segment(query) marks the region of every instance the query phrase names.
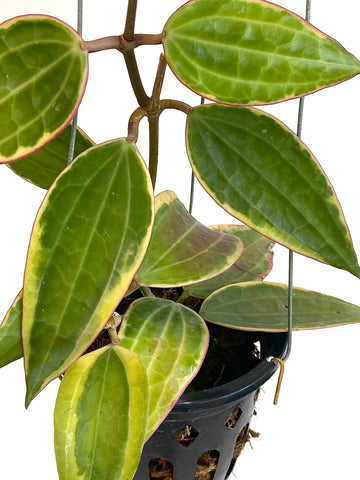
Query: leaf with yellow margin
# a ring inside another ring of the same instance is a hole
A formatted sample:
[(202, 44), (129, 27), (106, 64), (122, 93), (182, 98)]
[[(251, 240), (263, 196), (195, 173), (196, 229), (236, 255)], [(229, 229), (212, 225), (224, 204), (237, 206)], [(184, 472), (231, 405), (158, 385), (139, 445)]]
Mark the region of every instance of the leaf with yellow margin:
[(55, 450), (60, 480), (127, 480), (133, 478), (139, 461), (146, 433), (148, 405), (148, 388), (146, 372), (138, 355), (124, 348), (117, 346), (101, 348), (81, 357), (67, 371), (61, 383), (57, 397), (54, 416), (55, 438)]
[(12, 162), (24, 157), (40, 148), (61, 132), (70, 122), (81, 101), (86, 85), (88, 73), (88, 54), (81, 46), (82, 39), (73, 28), (57, 19), (41, 15), (27, 15), (14, 18), (5, 22), (0, 25), (0, 56), (1, 60), (0, 79), (0, 163)]
[(22, 334), (23, 339), (27, 387), (26, 405), (50, 381), (68, 368), (97, 336), (127, 290), (144, 256), (150, 237), (153, 220), (153, 196), (150, 178), (146, 167), (134, 144), (124, 139), (118, 139), (89, 149), (72, 162), (57, 179), (47, 194), (37, 216), (31, 238), (25, 273)]

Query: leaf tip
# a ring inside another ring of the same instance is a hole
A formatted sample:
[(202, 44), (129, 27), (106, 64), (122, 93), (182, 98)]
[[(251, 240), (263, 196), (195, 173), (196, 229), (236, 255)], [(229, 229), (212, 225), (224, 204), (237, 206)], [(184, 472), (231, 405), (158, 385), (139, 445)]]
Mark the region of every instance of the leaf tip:
[(33, 399), (35, 395), (33, 395), (28, 391), (30, 390), (27, 390), (25, 398), (25, 407), (27, 410), (29, 406)]
[(31, 385), (27, 378), (26, 385), (27, 385), (25, 399), (25, 408), (27, 409), (33, 400), (38, 394), (41, 391), (42, 387), (38, 387), (35, 385)]
[(350, 272), (352, 273), (358, 278), (360, 279), (360, 266), (357, 264), (355, 269), (352, 271)]

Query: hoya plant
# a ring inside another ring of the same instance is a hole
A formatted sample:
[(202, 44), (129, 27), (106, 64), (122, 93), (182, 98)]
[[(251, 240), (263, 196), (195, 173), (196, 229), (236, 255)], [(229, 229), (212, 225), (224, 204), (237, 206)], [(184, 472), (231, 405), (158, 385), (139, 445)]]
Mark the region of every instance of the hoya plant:
[[(287, 286), (264, 281), (272, 266), (274, 243), (359, 277), (360, 269), (347, 224), (332, 185), (308, 147), (284, 124), (258, 107), (300, 97), (347, 80), (360, 73), (360, 62), (333, 39), (284, 8), (262, 0), (190, 0), (169, 17), (161, 31), (153, 31), (150, 17), (146, 34), (135, 31), (137, 0), (129, 0), (127, 13), (117, 35), (86, 40), (60, 19), (38, 14), (15, 17), (0, 24), (0, 161), (23, 179), (48, 191), (34, 221), (26, 262), (23, 286), (0, 326), (0, 367), (23, 357), (26, 377), (26, 408), (51, 381), (60, 382), (54, 416), (56, 461), (60, 480), (89, 479), (129, 480), (134, 477), (144, 444), (197, 375), (206, 356), (209, 343), (209, 331), (216, 325), (229, 331), (285, 332), (288, 327)], [(118, 50), (123, 56), (134, 96), (126, 101), (134, 107), (123, 136), (96, 145), (72, 120), (82, 100), (89, 75), (89, 56), (110, 49)], [(193, 217), (173, 190), (165, 190), (155, 194), (159, 145), (159, 117), (168, 109), (176, 109), (186, 116), (186, 131), (176, 133), (184, 138), (191, 168), (202, 187), (234, 220), (233, 224), (205, 226)], [(297, 330), (327, 327), (360, 321), (360, 307), (313, 291), (293, 288), (293, 327)], [(156, 45), (162, 49), (152, 90), (147, 92), (137, 63), (136, 50)], [(166, 69), (170, 69), (185, 87), (199, 96), (192, 105), (180, 98), (164, 98), (161, 93)], [(148, 118), (149, 153), (137, 146), (140, 124)]]

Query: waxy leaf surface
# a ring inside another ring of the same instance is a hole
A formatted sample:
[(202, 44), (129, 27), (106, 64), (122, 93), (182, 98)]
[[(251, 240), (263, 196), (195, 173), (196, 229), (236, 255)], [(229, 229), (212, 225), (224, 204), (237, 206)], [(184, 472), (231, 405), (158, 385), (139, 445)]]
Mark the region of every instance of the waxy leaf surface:
[(88, 71), (87, 52), (81, 48), (81, 37), (69, 26), (53, 18), (40, 15), (28, 15), (9, 20), (0, 25), (0, 125), (0, 162), (4, 163), (16, 160), (36, 150), (48, 142), (65, 128), (69, 123), (81, 100), (86, 84)]
[(155, 217), (153, 230), (148, 250), (140, 268), (136, 275), (136, 280), (142, 285), (158, 287), (164, 287), (181, 286), (211, 277), (223, 271), (238, 258), (242, 250), (242, 243), (235, 237), (211, 230), (198, 222), (189, 214), (183, 205), (173, 192), (166, 191), (157, 195), (155, 199)]
[(54, 418), (55, 434), (55, 450), (60, 480), (127, 480), (133, 478), (139, 461), (145, 437), (148, 407), (148, 386), (146, 373), (141, 361), (136, 354), (118, 346), (101, 348), (83, 356), (72, 365), (66, 373), (60, 385), (56, 402)]
[[(54, 139), (39, 150), (24, 158), (15, 162), (8, 163), (7, 166), (19, 176), (41, 188), (48, 189), (60, 173), (65, 169), (68, 164), (68, 157), (70, 141), (71, 125), (69, 125), (63, 132)], [(81, 153), (95, 144), (85, 134), (80, 128), (77, 128), (76, 141), (74, 151), (74, 158)]]
[(260, 0), (192, 0), (175, 12), (165, 25), (163, 42), (168, 63), (179, 79), (192, 90), (205, 97), (222, 102), (237, 104), (263, 104), (276, 102), (299, 96), (342, 81), (360, 73), (360, 63), (338, 43), (315, 28), (296, 15), (276, 5)]
[(134, 302), (126, 313), (122, 321), (119, 336), (120, 345), (135, 352), (140, 356), (147, 371), (150, 392), (148, 425), (146, 437), (150, 436), (173, 406), (199, 369), (205, 356), (208, 345), (208, 330), (202, 318), (193, 311), (181, 304), (158, 298), (144, 298)]
[(67, 368), (90, 344), (104, 325), (125, 293), (143, 257), (150, 238), (153, 216), (153, 196), (148, 172), (135, 146), (124, 139), (119, 139), (91, 148), (77, 158), (58, 178), (48, 192), (37, 217), (31, 239), (25, 273), (24, 294), (23, 335), (25, 363), (27, 375), (27, 404), (52, 379)]
[[(231, 328), (245, 330), (274, 332), (279, 331), (288, 331), (288, 289), (287, 285), (264, 282), (248, 282), (225, 287), (213, 293), (203, 302), (200, 312), (201, 316), (207, 321)], [(360, 322), (360, 307), (346, 302), (340, 299), (316, 292), (293, 287), (293, 329), (298, 330), (323, 328)]]
[(340, 206), (330, 184), (316, 160), (298, 137), (271, 116), (253, 108), (210, 104), (203, 106), (195, 107), (188, 117), (187, 130), (187, 142), (188, 152), (194, 171), (205, 190), (229, 213), (260, 233), (285, 246), (299, 253), (348, 271), (357, 276), (360, 276), (360, 270), (346, 223)]
[(190, 295), (200, 298), (205, 298), (214, 291), (224, 286), (235, 283), (256, 280), (262, 280), (269, 274), (272, 267), (273, 251), (272, 253), (273, 242), (267, 238), (261, 235), (254, 230), (248, 227), (240, 225), (216, 225), (218, 226), (209, 227), (216, 231), (231, 234), (241, 239), (244, 245), (244, 249), (241, 255), (235, 263), (222, 273), (208, 280), (190, 285), (186, 286), (185, 289)]
[(22, 357), (23, 353), (21, 337), (22, 300), (22, 292), (16, 297), (13, 303), (0, 326), (0, 368)]

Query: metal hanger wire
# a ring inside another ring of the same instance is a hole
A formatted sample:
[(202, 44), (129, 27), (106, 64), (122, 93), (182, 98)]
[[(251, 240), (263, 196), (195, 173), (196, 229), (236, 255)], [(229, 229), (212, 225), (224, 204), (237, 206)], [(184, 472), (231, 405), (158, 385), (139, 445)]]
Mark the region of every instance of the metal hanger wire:
[[(68, 164), (70, 164), (74, 158), (75, 145), (76, 139), (77, 128), (78, 112), (76, 112), (73, 118), (72, 122), (72, 126), (71, 130), (69, 147), (68, 158)], [(82, 36), (83, 20), (83, 0), (78, 0), (77, 13), (77, 32)]]
[[(292, 338), (293, 316), (293, 253), (290, 249), (289, 251), (288, 270), (288, 338), (286, 352), (282, 360), (287, 361), (290, 355), (292, 346)], [(304, 104), (305, 98), (301, 97), (299, 100), (298, 114), (297, 125), (297, 135), (300, 139), (301, 137), (303, 122)], [(310, 22), (311, 8), (311, 0), (306, 0), (306, 10), (305, 17), (306, 21)]]

